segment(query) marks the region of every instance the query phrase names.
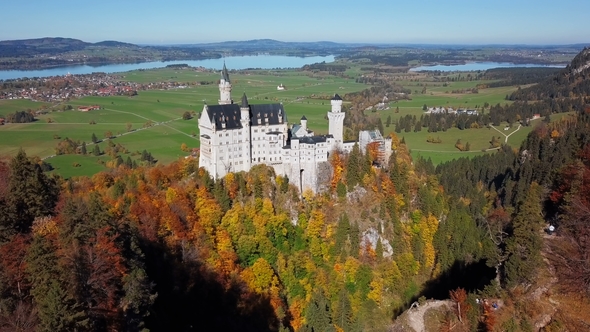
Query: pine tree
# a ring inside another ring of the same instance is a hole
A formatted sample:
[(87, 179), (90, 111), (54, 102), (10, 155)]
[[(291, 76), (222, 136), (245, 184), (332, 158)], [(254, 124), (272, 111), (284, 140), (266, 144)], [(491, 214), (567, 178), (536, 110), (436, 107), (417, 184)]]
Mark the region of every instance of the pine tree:
[(96, 135), (94, 134), (96, 133), (92, 133), (91, 140), (95, 145), (98, 141), (98, 139)]
[(133, 163), (130, 157), (131, 156), (127, 156), (127, 159), (125, 161), (125, 166), (128, 168), (132, 169), (133, 167)]
[(360, 230), (358, 224), (355, 222), (351, 225), (349, 237), (350, 245), (350, 256), (357, 258), (359, 257), (360, 245)]
[(523, 282), (530, 282), (534, 277), (534, 273), (541, 264), (542, 260), (541, 254), (542, 242), (540, 231), (543, 221), (540, 200), (542, 188), (537, 184), (533, 182), (530, 187), (525, 197), (520, 203), (517, 214), (514, 219), (512, 227), (513, 231), (511, 236), (507, 241), (507, 247), (508, 259), (505, 264), (506, 285), (513, 286)]
[(355, 144), (348, 158), (346, 168), (346, 180), (349, 192), (353, 190), (355, 186), (361, 182), (361, 153), (358, 144)]
[(344, 247), (345, 249), (347, 237), (350, 231), (350, 222), (347, 214), (345, 213), (339, 218), (338, 222), (335, 237), (335, 243), (333, 249), (333, 256), (337, 256), (344, 252)]
[(343, 198), (346, 196), (347, 192), (346, 185), (345, 186), (342, 182), (338, 182), (336, 189), (337, 194), (339, 198)]
[(86, 143), (84, 142), (83, 141), (81, 148), (81, 153), (82, 155), (86, 155), (87, 153)]
[(341, 289), (338, 295), (337, 301), (334, 310), (334, 324), (344, 331), (350, 331), (354, 323), (352, 307), (348, 294), (345, 289)]
[(11, 161), (10, 166), (10, 176), (7, 189), (8, 194), (4, 201), (4, 206), (0, 207), (1, 212), (0, 217), (0, 241), (7, 238), (16, 233), (27, 233), (33, 221), (36, 217), (44, 217), (52, 214), (58, 198), (59, 189), (55, 180), (46, 176), (43, 172), (39, 164), (32, 161), (26, 156), (25, 152), (21, 149)]
[(383, 134), (384, 133), (384, 129), (382, 121), (380, 117), (378, 119), (377, 117), (377, 122), (376, 126), (379, 131)]
[(288, 176), (285, 175), (282, 182), (281, 183), (280, 190), (282, 193), (286, 193), (288, 191), (289, 187), (289, 180)]
[(319, 291), (315, 291), (313, 295), (309, 306), (307, 309), (306, 315), (307, 327), (309, 331), (322, 331), (329, 332), (336, 331), (332, 323), (331, 315), (331, 311), (328, 302), (323, 294)]
[(56, 250), (49, 240), (41, 236), (35, 235), (26, 258), (27, 266), (26, 264), (27, 271), (31, 279), (31, 294), (37, 307), (40, 322), (39, 326), (41, 331), (64, 331), (87, 330), (90, 328), (88, 319), (84, 312), (68, 293), (61, 283), (62, 278), (58, 266), (58, 262), (55, 252)]
[(101, 153), (100, 149), (98, 145), (94, 145), (93, 154), (95, 156), (100, 156), (101, 154)]
[(216, 199), (222, 208), (224, 212), (227, 212), (231, 207), (231, 200), (224, 185), (223, 181), (220, 179), (215, 182), (214, 186), (213, 193)]
[(383, 257), (383, 253), (384, 249), (381, 240), (380, 236), (377, 240), (375, 251), (375, 252), (377, 259), (377, 260), (381, 260)]
[(395, 127), (394, 131), (397, 133), (401, 133), (401, 128), (399, 120), (397, 122), (396, 120)]

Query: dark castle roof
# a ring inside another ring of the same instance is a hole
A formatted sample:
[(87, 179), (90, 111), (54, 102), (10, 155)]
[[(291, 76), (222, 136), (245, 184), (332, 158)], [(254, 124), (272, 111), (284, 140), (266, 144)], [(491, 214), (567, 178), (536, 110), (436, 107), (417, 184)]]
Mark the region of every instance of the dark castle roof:
[[(267, 104), (247, 105), (247, 98), (245, 94), (242, 98), (242, 102), (246, 101), (246, 107), (249, 107), (250, 111), (250, 125), (253, 126), (275, 125), (287, 122), (287, 116), (282, 104)], [(217, 130), (223, 129), (238, 129), (242, 128), (241, 119), (241, 112), (239, 104), (228, 104), (226, 105), (207, 105), (206, 108), (207, 114), (211, 122), (214, 123)], [(258, 123), (258, 119), (261, 119), (260, 124)], [(223, 126), (225, 123), (225, 128)]]
[(307, 120), (307, 119), (304, 114), (301, 119), (302, 120)]
[[(259, 104), (255, 105), (249, 105), (250, 108), (251, 126), (267, 125), (266, 119), (268, 118), (268, 125), (274, 125), (288, 122), (287, 121), (287, 117), (284, 109), (282, 104)], [(258, 119), (262, 119), (259, 125), (258, 123)], [(282, 121), (278, 120), (282, 118)]]
[(342, 98), (337, 94), (335, 94), (333, 98), (330, 100), (342, 100)]
[(243, 127), (240, 122), (241, 116), (240, 107), (236, 104), (228, 104), (226, 105), (207, 105), (206, 108), (210, 121), (215, 124), (215, 128), (219, 130), (223, 128), (223, 123), (225, 123), (225, 129), (238, 129)]
[[(302, 144), (312, 144), (323, 143), (327, 142), (328, 137), (329, 138), (333, 138), (333, 135), (330, 134), (326, 135), (308, 136), (304, 137), (294, 138), (292, 139), (296, 139)], [(292, 145), (288, 144), (283, 147), (283, 149), (291, 149), (291, 146)]]

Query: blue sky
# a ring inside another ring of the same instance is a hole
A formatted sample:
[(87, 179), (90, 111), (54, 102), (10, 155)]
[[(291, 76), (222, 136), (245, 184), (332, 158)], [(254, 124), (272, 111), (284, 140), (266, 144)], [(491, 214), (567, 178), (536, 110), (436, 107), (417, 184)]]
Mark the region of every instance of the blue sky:
[(0, 40), (52, 37), (69, 37), (91, 42), (113, 40), (141, 44), (166, 44), (212, 42), (269, 38), (284, 41), (318, 41), (388, 43), (481, 44), (553, 44), (590, 43), (590, 24), (587, 17), (590, 12), (590, 1), (586, 0), (496, 0), (492, 1), (438, 0), (363, 0), (359, 1), (307, 0), (257, 0), (253, 1), (191, 0), (143, 0), (139, 1), (115, 0), (88, 1), (84, 0), (29, 0), (25, 1), (3, 1), (0, 16)]

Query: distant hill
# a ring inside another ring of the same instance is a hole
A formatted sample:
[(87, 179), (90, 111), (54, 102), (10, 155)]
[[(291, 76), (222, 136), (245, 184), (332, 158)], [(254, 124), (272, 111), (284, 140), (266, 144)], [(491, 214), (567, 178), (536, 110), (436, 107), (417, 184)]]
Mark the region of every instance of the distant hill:
[(285, 42), (269, 39), (261, 39), (245, 41), (232, 41), (217, 43), (173, 45), (139, 45), (111, 40), (94, 43), (85, 42), (77, 39), (56, 37), (48, 37), (33, 39), (0, 41), (0, 70), (6, 70), (23, 69), (27, 70), (69, 65), (101, 63), (129, 63), (155, 61), (195, 60), (217, 58), (229, 55), (252, 55), (262, 53), (266, 53), (278, 55), (303, 56), (328, 55), (337, 53), (338, 49), (344, 49), (346, 45), (326, 41), (312, 42)]
[(347, 44), (342, 44), (328, 41), (308, 42), (286, 42), (269, 39), (254, 39), (256, 40), (238, 41), (228, 41), (216, 43), (186, 44), (177, 46), (192, 47), (197, 47), (205, 49), (264, 49), (262, 48), (268, 49), (303, 48), (314, 49), (323, 48), (321, 49), (330, 48), (342, 48), (347, 47)]
[(586, 47), (574, 57), (570, 64), (553, 76), (531, 87), (517, 90), (509, 96), (509, 100), (535, 100), (572, 98), (585, 97), (590, 96), (590, 48)]
[(36, 55), (53, 55), (75, 51), (81, 51), (89, 47), (95, 46), (108, 47), (125, 47), (142, 48), (133, 44), (111, 41), (105, 41), (94, 43), (85, 42), (77, 39), (56, 37), (46, 37), (45, 38), (18, 40), (10, 40), (0, 41), (0, 57), (28, 57)]
[(49, 54), (51, 55), (71, 51), (76, 51), (81, 50), (92, 44), (84, 42), (80, 40), (68, 38), (51, 38), (47, 37), (45, 38), (18, 40), (10, 40), (0, 41), (0, 57), (25, 57), (43, 54)]
[(103, 41), (92, 44), (92, 45), (97, 46), (116, 47), (141, 47), (139, 46), (134, 44), (116, 41)]

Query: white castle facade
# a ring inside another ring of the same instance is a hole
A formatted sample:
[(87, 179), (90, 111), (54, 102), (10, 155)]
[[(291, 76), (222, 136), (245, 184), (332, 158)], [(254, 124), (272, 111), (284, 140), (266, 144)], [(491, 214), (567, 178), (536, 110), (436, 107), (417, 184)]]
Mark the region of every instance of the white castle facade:
[(296, 184), (301, 191), (310, 189), (316, 192), (321, 190), (322, 174), (330, 173), (329, 156), (333, 150), (339, 150), (346, 153), (351, 151), (355, 142), (343, 142), (343, 125), (345, 114), (342, 110), (342, 99), (336, 94), (331, 100), (331, 109), (328, 113), (329, 131), (328, 135), (315, 135), (307, 126), (307, 119), (303, 116), (299, 124), (289, 126), (286, 113), (282, 104), (249, 104), (245, 93), (240, 104), (235, 104), (231, 98), (232, 86), (227, 69), (224, 64), (219, 85), (220, 97), (218, 105), (205, 105), (198, 121), (201, 142), (199, 162), (200, 167), (204, 167), (214, 179), (220, 178), (231, 172), (249, 171), (252, 166), (263, 164), (273, 167), (277, 175), (287, 176), (292, 184)]

